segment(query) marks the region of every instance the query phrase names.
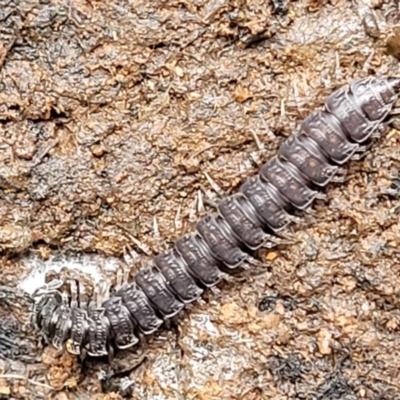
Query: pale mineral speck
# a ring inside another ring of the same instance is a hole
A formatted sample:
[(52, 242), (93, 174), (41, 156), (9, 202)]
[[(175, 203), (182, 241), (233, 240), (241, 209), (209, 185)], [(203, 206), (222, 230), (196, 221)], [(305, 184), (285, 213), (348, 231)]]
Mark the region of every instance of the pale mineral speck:
[(45, 276), (50, 271), (60, 272), (64, 268), (83, 272), (91, 278), (93, 283), (97, 285), (104, 281), (104, 278), (112, 273), (114, 274), (121, 264), (119, 260), (111, 257), (107, 258), (96, 255), (86, 255), (80, 256), (66, 255), (60, 256), (51, 256), (48, 260), (43, 260), (36, 256), (28, 256), (21, 259), (22, 267), (30, 272), (19, 284), (20, 288), (29, 294), (33, 294), (36, 290), (45, 284)]

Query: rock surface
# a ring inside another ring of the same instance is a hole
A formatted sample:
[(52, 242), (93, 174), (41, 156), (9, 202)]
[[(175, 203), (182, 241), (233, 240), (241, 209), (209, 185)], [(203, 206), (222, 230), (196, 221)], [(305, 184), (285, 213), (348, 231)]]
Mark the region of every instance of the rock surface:
[[(395, 1), (248, 0), (168, 1), (0, 0), (0, 283), (13, 288), (33, 272), (37, 258), (45, 260), (56, 254), (96, 253), (102, 257), (120, 257), (128, 244), (142, 256), (139, 268), (183, 233), (193, 229), (195, 219), (213, 209), (200, 203), (199, 192), (230, 194), (278, 149), (279, 145), (330, 92), (351, 80), (371, 74), (400, 75), (397, 57), (400, 53), (399, 14)], [(59, 355), (49, 346), (43, 351), (39, 339), (23, 330), (29, 308), (21, 296), (11, 309), (0, 297), (0, 317), (30, 359), (14, 360), (18, 356), (1, 352), (0, 398), (103, 399), (244, 399), (400, 399), (399, 374), (400, 324), (399, 193), (382, 194), (400, 174), (399, 132), (393, 129), (373, 144), (362, 160), (352, 163), (344, 184), (332, 184), (326, 191), (328, 198), (313, 205), (314, 214), (307, 214), (293, 229), (294, 243), (259, 254), (265, 265), (265, 272), (222, 284), (220, 292), (207, 294), (203, 305), (196, 304), (169, 328), (150, 339), (142, 353), (120, 353), (110, 366), (101, 362), (81, 364), (68, 354)]]

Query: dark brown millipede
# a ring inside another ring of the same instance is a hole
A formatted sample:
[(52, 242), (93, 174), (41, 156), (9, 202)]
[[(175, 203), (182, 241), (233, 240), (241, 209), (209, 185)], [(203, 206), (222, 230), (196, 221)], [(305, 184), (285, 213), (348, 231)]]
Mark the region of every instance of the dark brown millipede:
[(293, 211), (307, 209), (315, 199), (324, 197), (320, 190), (337, 177), (341, 166), (350, 160), (354, 155), (365, 151), (364, 145), (370, 138), (379, 134), (379, 129), (390, 113), (398, 97), (400, 82), (398, 78), (373, 76), (357, 80), (333, 92), (325, 101), (325, 109), (315, 111), (302, 122), (299, 129), (282, 144), (277, 154), (262, 166), (258, 175), (250, 178), (241, 186), (239, 192), (224, 199), (217, 207), (217, 212), (201, 218), (197, 224), (195, 232), (185, 235), (177, 240), (173, 248), (157, 255), (150, 266), (138, 272), (130, 283), (126, 283), (107, 300), (98, 305), (83, 302), (71, 285), (68, 295), (61, 293), (60, 287), (66, 282), (56, 281), (50, 282), (47, 289), (40, 291), (36, 308), (36, 323), (58, 349), (66, 348), (70, 353), (78, 355), (87, 354), (97, 357), (109, 355), (115, 349), (127, 349), (139, 343), (139, 334), (149, 335), (157, 331), (166, 320), (175, 316), (188, 304), (199, 298), (205, 289), (217, 285), (224, 273), (236, 270), (244, 261), (249, 259), (251, 251), (266, 247), (282, 232), (294, 218)]

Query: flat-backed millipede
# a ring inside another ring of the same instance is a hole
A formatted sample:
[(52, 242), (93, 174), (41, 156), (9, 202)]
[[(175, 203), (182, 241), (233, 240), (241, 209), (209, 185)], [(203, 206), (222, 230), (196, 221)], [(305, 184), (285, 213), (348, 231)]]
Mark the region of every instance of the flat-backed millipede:
[(218, 212), (199, 219), (195, 231), (178, 239), (173, 248), (156, 256), (152, 265), (138, 272), (132, 281), (123, 285), (107, 300), (99, 304), (89, 303), (79, 291), (79, 282), (69, 281), (68, 293), (62, 292), (63, 280), (54, 280), (38, 292), (36, 311), (36, 323), (56, 348), (78, 355), (87, 354), (96, 357), (110, 355), (114, 349), (127, 349), (139, 343), (139, 334), (149, 335), (158, 330), (164, 321), (177, 315), (185, 306), (199, 298), (205, 289), (216, 285), (225, 272), (234, 271), (248, 258), (251, 252), (267, 245), (275, 235), (280, 235), (293, 219), (293, 209), (304, 210), (317, 198), (323, 198), (320, 190), (336, 177), (340, 166), (349, 161), (357, 153), (366, 151), (364, 145), (371, 137), (379, 135), (379, 129), (390, 113), (398, 97), (400, 78), (368, 77), (353, 82), (333, 92), (325, 101), (324, 109), (315, 111), (303, 121), (299, 129), (282, 144), (277, 155), (263, 165), (258, 175), (250, 178), (241, 186), (239, 192), (224, 199), (217, 207)]

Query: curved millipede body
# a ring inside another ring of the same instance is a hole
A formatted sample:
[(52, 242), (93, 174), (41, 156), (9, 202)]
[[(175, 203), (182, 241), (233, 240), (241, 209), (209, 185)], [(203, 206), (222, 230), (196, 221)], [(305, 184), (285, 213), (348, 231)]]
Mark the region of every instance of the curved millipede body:
[(113, 348), (125, 349), (138, 344), (140, 334), (149, 335), (158, 330), (165, 320), (178, 314), (185, 306), (198, 298), (204, 290), (217, 284), (225, 272), (233, 271), (249, 258), (249, 253), (274, 242), (294, 218), (293, 211), (306, 209), (317, 198), (324, 198), (320, 191), (334, 178), (341, 166), (357, 153), (365, 150), (363, 143), (375, 135), (396, 102), (400, 85), (400, 78), (368, 77), (353, 82), (335, 91), (326, 99), (324, 109), (315, 111), (303, 121), (299, 129), (281, 145), (278, 154), (263, 165), (258, 175), (250, 178), (242, 185), (239, 192), (220, 202), (216, 213), (201, 218), (197, 224), (195, 232), (186, 235), (177, 240), (173, 248), (158, 255), (151, 266), (139, 272), (130, 283), (124, 285), (106, 301), (96, 305), (81, 301), (75, 284), (71, 284), (69, 296), (62, 295), (58, 287), (44, 292), (37, 307), (36, 319), (39, 327), (60, 350), (65, 346), (70, 353), (79, 354), (86, 352), (92, 356), (103, 356), (111, 353)]

